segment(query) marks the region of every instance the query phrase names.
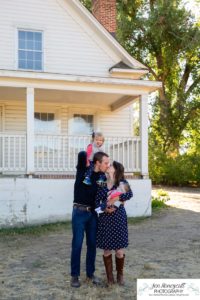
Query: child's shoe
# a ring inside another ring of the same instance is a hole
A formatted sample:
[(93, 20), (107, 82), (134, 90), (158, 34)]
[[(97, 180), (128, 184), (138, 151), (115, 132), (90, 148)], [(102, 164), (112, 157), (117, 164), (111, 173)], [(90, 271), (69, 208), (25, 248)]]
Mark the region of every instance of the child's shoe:
[(92, 184), (90, 178), (89, 177), (85, 177), (85, 180), (84, 178), (83, 183), (87, 185), (91, 185)]

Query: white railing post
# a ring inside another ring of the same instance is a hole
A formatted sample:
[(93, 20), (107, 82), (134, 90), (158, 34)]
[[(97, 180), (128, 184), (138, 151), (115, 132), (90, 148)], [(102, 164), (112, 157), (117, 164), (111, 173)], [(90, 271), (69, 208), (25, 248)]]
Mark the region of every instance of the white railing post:
[(148, 178), (148, 94), (143, 94), (145, 95), (141, 95), (140, 100), (140, 128), (141, 148), (141, 154), (140, 152), (141, 158), (141, 174), (143, 178)]
[[(7, 172), (23, 172), (30, 175), (34, 172), (76, 172), (77, 155), (79, 151), (86, 149), (87, 144), (90, 143), (90, 136), (66, 136), (62, 134), (39, 134), (33, 135), (33, 127), (29, 126), (29, 122), (27, 122), (27, 143), (26, 140), (26, 135), (10, 134), (0, 133), (0, 171)], [(140, 137), (115, 137), (110, 136), (105, 138), (105, 152), (107, 152), (112, 160), (116, 160), (124, 164), (125, 172), (141, 172), (140, 163)], [(31, 109), (28, 104), (29, 112), (32, 111), (32, 117), (33, 115), (33, 105)], [(33, 154), (31, 157), (31, 152), (35, 154), (35, 161), (33, 158)], [(28, 120), (31, 121), (28, 113), (27, 113)], [(34, 147), (33, 140), (36, 142)], [(142, 173), (144, 176), (144, 168)]]
[(27, 174), (31, 175), (32, 174), (34, 173), (34, 88), (28, 87), (27, 90), (26, 99), (27, 115), (26, 113), (27, 119)]
[[(76, 172), (77, 156), (79, 151), (87, 149), (85, 148), (90, 142), (90, 136), (66, 136), (62, 134), (36, 134), (35, 137), (35, 162), (36, 160), (35, 168), (35, 172)], [(116, 160), (124, 164), (125, 172), (140, 172), (139, 153), (140, 149), (140, 137), (106, 137), (105, 140), (104, 151), (109, 154), (111, 160)]]

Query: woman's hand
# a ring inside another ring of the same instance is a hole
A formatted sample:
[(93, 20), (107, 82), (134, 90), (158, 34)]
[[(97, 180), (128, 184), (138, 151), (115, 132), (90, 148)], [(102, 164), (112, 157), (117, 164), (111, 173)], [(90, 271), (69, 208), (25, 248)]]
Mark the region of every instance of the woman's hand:
[(109, 213), (109, 214), (113, 213), (116, 209), (113, 207), (108, 207), (105, 209), (105, 213)]
[(109, 197), (108, 195), (107, 202), (108, 207), (109, 206), (114, 205), (115, 202), (119, 200), (119, 196), (116, 197), (111, 199), (110, 195)]

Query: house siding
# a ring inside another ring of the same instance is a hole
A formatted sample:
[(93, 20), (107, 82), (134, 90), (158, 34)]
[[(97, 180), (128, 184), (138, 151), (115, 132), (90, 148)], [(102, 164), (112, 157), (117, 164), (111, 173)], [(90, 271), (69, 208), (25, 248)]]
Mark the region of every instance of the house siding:
[[(117, 112), (112, 112), (105, 110), (101, 110), (87, 109), (87, 114), (95, 114), (95, 128), (102, 131), (105, 136), (132, 136), (132, 113), (132, 107), (128, 107), (124, 109)], [(26, 132), (26, 103), (22, 101), (0, 101), (0, 106), (3, 105), (4, 109), (4, 131), (8, 133), (22, 133)], [(60, 119), (60, 133), (67, 135), (69, 134), (69, 120), (72, 116), (73, 112), (78, 113), (84, 113), (84, 109), (82, 106), (70, 107), (67, 105), (50, 104), (52, 105), (41, 103), (43, 104), (35, 103), (35, 111), (40, 112), (54, 112), (56, 119)], [(68, 113), (70, 109), (71, 113)]]
[(7, 133), (24, 133), (26, 130), (26, 108), (25, 104), (18, 102), (7, 101), (6, 104), (4, 101), (4, 131)]
[(117, 112), (113, 112), (105, 111), (100, 113), (98, 123), (99, 121), (99, 126), (106, 137), (107, 136), (132, 136), (132, 116), (131, 111), (132, 113), (132, 107), (128, 107), (124, 109)]
[(0, 13), (0, 47), (1, 51), (0, 60), (0, 69), (4, 69), (13, 70), (17, 68), (17, 28), (32, 30), (42, 30), (44, 39), (44, 71), (52, 73), (69, 74), (93, 76), (110, 76), (108, 70), (112, 66), (121, 60), (111, 49), (107, 50), (108, 46), (104, 45), (104, 41), (98, 43), (96, 35), (88, 25), (74, 12), (73, 11), (68, 1), (42, 0), (21, 0), (19, 1), (12, 0), (8, 1), (2, 1)]

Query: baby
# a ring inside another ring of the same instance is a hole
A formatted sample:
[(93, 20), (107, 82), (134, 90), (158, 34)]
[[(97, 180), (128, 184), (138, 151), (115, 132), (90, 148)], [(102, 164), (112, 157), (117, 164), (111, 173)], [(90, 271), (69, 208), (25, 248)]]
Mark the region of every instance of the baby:
[[(128, 184), (124, 182), (120, 182), (119, 186), (115, 189), (108, 192), (109, 199), (113, 199), (119, 196), (124, 193), (128, 192), (129, 190), (129, 186)], [(120, 203), (121, 204), (123, 203), (121, 202), (119, 200), (115, 202), (114, 205), (115, 207), (119, 207)]]
[[(91, 182), (90, 177), (93, 170), (93, 158), (95, 153), (103, 151), (102, 147), (104, 142), (104, 137), (102, 133), (100, 132), (93, 132), (92, 137), (92, 143), (88, 145), (86, 150), (87, 154), (87, 165), (89, 165), (89, 167), (85, 175), (85, 177), (83, 181), (83, 183), (87, 185), (91, 185)], [(102, 183), (100, 182), (99, 182), (100, 185)], [(101, 181), (101, 177), (100, 180)]]
[[(130, 189), (129, 184), (122, 181), (116, 189), (109, 191), (107, 195), (108, 195), (109, 199), (113, 199), (119, 196), (124, 193), (127, 193)], [(111, 206), (106, 206), (109, 207), (113, 207), (118, 208), (121, 204), (125, 204), (124, 203), (118, 200), (113, 204), (115, 205)], [(97, 212), (98, 216), (99, 214), (104, 212), (105, 211), (101, 210), (101, 207), (98, 207), (94, 210)]]

